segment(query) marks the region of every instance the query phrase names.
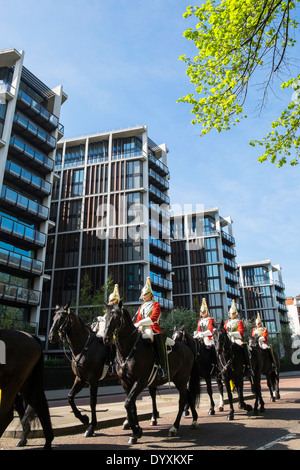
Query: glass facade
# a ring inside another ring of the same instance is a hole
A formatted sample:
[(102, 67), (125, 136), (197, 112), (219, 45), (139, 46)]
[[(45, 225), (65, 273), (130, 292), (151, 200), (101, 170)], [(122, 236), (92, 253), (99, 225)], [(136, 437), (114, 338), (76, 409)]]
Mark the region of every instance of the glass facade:
[[(59, 117), (52, 112), (54, 103), (58, 111), (63, 100), (22, 65), (23, 61), (22, 53), (15, 52), (16, 61), (14, 65), (0, 67), (0, 92), (3, 99), (0, 99), (0, 139), (5, 140), (5, 146), (0, 145), (0, 159), (3, 163), (0, 186), (0, 326), (24, 329), (30, 328), (31, 332), (37, 333), (41, 300), (41, 294), (45, 264), (45, 255), (47, 222), (49, 218), (50, 195), (52, 191), (52, 173), (54, 166), (54, 157), (56, 146), (62, 127), (59, 122)], [(1, 51), (2, 64), (6, 59), (6, 51)], [(17, 84), (18, 89), (13, 88), (12, 83)]]
[(210, 213), (203, 213), (185, 214), (171, 218), (172, 252), (173, 288), (173, 298), (175, 306), (187, 308), (199, 312), (203, 297), (206, 299), (211, 315), (219, 322), (222, 318), (227, 318), (228, 312), (232, 299), (235, 299), (239, 309), (239, 279), (237, 275), (237, 265), (235, 261), (234, 238), (228, 233), (223, 231), (223, 225), (227, 225), (220, 217), (217, 211)]
[[(55, 169), (59, 177), (54, 183), (52, 192), (51, 217), (56, 224), (49, 234), (47, 248), (46, 273), (52, 278), (44, 290), (42, 311), (43, 321), (41, 334), (49, 327), (56, 303), (62, 304), (67, 299), (72, 301), (78, 311), (82, 308), (81, 301), (81, 287), (85, 276), (90, 279), (95, 289), (103, 287), (109, 278), (118, 283), (121, 295), (125, 302), (134, 309), (140, 304), (140, 294), (147, 275), (151, 276), (156, 300), (160, 301), (162, 308), (172, 308), (171, 255), (168, 210), (168, 206), (162, 207), (151, 196), (150, 185), (156, 189), (163, 198), (167, 198), (169, 170), (161, 160), (164, 151), (149, 139), (144, 127), (140, 131), (120, 131), (118, 136), (112, 133), (89, 136), (78, 141), (68, 141), (59, 143)], [(152, 223), (157, 223), (155, 236), (151, 236), (149, 232)], [(155, 217), (151, 217), (151, 206), (156, 203)], [(125, 136), (131, 132), (139, 135)]]

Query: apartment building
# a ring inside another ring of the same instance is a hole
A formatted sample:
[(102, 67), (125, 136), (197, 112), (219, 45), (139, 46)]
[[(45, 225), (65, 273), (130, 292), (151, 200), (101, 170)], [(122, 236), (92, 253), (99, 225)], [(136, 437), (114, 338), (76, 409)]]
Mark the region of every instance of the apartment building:
[(59, 122), (61, 107), (67, 98), (61, 86), (51, 89), (23, 65), (25, 52), (14, 49), (0, 50), (0, 325), (8, 327), (26, 329), (30, 326), (30, 331), (36, 332), (40, 317), (40, 307), (42, 287), (47, 277), (44, 272), (48, 229), (53, 225), (49, 217), (52, 185), (55, 177), (53, 172), (57, 141), (63, 136), (63, 127)]
[(220, 216), (218, 208), (194, 212), (184, 212), (178, 215), (172, 214), (171, 219), (171, 236), (173, 284), (173, 301), (175, 307), (182, 307), (199, 312), (203, 297), (205, 297), (211, 314), (217, 322), (227, 318), (232, 299), (236, 300), (237, 307), (240, 308), (239, 295), (239, 283), (236, 260), (235, 241), (232, 231), (232, 221), (230, 217), (224, 218)]
[(283, 347), (289, 346), (285, 342), (285, 337), (287, 342), (290, 338), (290, 333), (288, 311), (286, 304), (285, 286), (283, 282), (281, 266), (272, 264), (271, 260), (264, 260), (251, 263), (239, 264), (238, 268), (239, 270), (240, 286), (242, 301), (242, 311), (245, 318), (251, 320), (257, 317), (257, 312), (260, 312), (263, 324), (268, 330), (270, 338), (283, 337)]
[(173, 307), (172, 298), (169, 199), (169, 170), (167, 164), (168, 149), (165, 144), (157, 145), (149, 137), (146, 125), (132, 128), (65, 140), (58, 143), (55, 166), (57, 178), (53, 188), (51, 210), (51, 218), (56, 224), (50, 229), (48, 237), (46, 273), (51, 279), (44, 286), (41, 315), (40, 334), (47, 336), (56, 304), (64, 304), (71, 300), (77, 311), (82, 308), (80, 296), (83, 280), (88, 278), (96, 289), (106, 285), (108, 278), (119, 284), (120, 295), (128, 307), (137, 308), (140, 303), (140, 294), (146, 278), (150, 274), (155, 297), (163, 308), (169, 309)]

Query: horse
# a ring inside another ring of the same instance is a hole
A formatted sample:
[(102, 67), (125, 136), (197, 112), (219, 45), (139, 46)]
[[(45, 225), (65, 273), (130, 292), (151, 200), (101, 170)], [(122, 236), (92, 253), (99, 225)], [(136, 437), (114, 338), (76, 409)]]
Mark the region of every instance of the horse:
[(158, 377), (154, 350), (151, 342), (142, 338), (142, 335), (135, 326), (129, 313), (123, 306), (121, 300), (117, 305), (107, 306), (106, 321), (104, 337), (104, 344), (109, 345), (114, 341), (116, 348), (116, 359), (115, 363), (118, 376), (127, 396), (124, 405), (127, 412), (127, 421), (133, 433), (128, 442), (133, 445), (137, 443), (143, 432), (138, 422), (136, 400), (139, 395), (147, 386), (151, 389), (163, 384), (172, 379), (179, 393), (179, 406), (175, 422), (169, 430), (169, 436), (176, 436), (185, 404), (188, 400), (192, 411), (193, 420), (192, 427), (197, 428), (198, 415), (196, 411), (196, 404), (199, 399), (200, 391), (198, 371), (195, 365), (193, 353), (184, 343), (175, 343), (168, 355), (168, 377), (162, 378)]
[(25, 446), (27, 441), (27, 436), (30, 430), (30, 422), (37, 416), (41, 423), (45, 438), (44, 449), (48, 450), (52, 448), (52, 442), (54, 437), (48, 405), (45, 395), (44, 388), (44, 361), (41, 341), (34, 335), (21, 331), (20, 330), (0, 330), (0, 341), (5, 344), (6, 362), (0, 365), (0, 388), (1, 392), (0, 409), (0, 437), (2, 436), (10, 422), (13, 420), (15, 407), (21, 419), (22, 426), (23, 430), (21, 438), (16, 445), (19, 447)]
[[(185, 329), (184, 325), (180, 328), (174, 327), (174, 332), (172, 338), (173, 340), (182, 342), (188, 346), (193, 352), (198, 369), (199, 376), (205, 380), (208, 394), (210, 399), (210, 407), (208, 413), (210, 415), (215, 415), (215, 404), (213, 399), (213, 395), (211, 379), (215, 377), (218, 387), (220, 398), (218, 411), (224, 411), (223, 388), (222, 380), (219, 377), (219, 372), (217, 366), (217, 360), (214, 346), (207, 347), (202, 339), (195, 339)], [(186, 408), (185, 415), (189, 414), (188, 413)]]
[(234, 411), (231, 384), (234, 384), (238, 393), (239, 408), (249, 412), (253, 410), (252, 406), (245, 403), (243, 395), (243, 377), (246, 376), (250, 380), (252, 391), (255, 395), (254, 413), (257, 414), (258, 410), (258, 404), (260, 404), (260, 412), (264, 412), (264, 403), (261, 392), (261, 385), (262, 357), (260, 353), (257, 349), (252, 349), (251, 359), (254, 376), (252, 378), (248, 373), (243, 348), (240, 346), (231, 342), (224, 327), (223, 320), (220, 324), (214, 331), (213, 335), (219, 368), (221, 376), (226, 386), (230, 407), (230, 411), (227, 417), (228, 420), (234, 420)]
[(267, 383), (270, 393), (270, 401), (274, 403), (276, 399), (280, 399), (279, 384), (279, 379), (280, 361), (277, 353), (273, 350), (273, 355), (276, 369), (274, 369), (272, 362), (273, 362), (270, 355), (270, 350), (261, 348), (258, 343), (258, 337), (254, 335), (249, 341), (250, 347), (260, 348), (263, 360), (262, 375), (266, 375)]
[[(62, 339), (67, 339), (72, 356), (71, 364), (75, 377), (73, 385), (68, 395), (68, 401), (76, 418), (78, 418), (87, 428), (84, 434), (85, 437), (90, 437), (94, 435), (94, 431), (97, 425), (96, 407), (97, 399), (98, 382), (104, 379), (107, 373), (108, 367), (107, 363), (109, 358), (109, 348), (104, 345), (102, 338), (97, 338), (95, 333), (90, 329), (76, 313), (69, 309), (69, 303), (65, 306), (56, 306), (54, 318), (48, 337), (50, 343), (55, 343)], [(88, 416), (81, 413), (78, 409), (75, 403), (75, 397), (87, 383), (89, 385), (90, 399), (91, 419), (90, 423)], [(116, 374), (111, 374), (110, 379), (117, 378)]]

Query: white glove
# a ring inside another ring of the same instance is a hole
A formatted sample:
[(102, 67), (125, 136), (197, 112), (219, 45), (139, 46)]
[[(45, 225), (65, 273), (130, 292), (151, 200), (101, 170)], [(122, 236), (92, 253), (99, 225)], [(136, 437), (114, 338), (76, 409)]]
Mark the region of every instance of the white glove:
[(136, 328), (144, 327), (153, 325), (153, 322), (151, 318), (149, 317), (147, 317), (143, 319), (136, 323), (135, 324)]

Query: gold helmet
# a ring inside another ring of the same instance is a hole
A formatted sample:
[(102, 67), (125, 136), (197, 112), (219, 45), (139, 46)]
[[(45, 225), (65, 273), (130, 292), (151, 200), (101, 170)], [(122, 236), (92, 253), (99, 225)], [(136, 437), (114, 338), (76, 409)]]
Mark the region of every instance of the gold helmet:
[(119, 293), (118, 284), (115, 284), (114, 287), (114, 291), (110, 294), (109, 299), (109, 303), (111, 304), (115, 304), (119, 302), (120, 301), (120, 297)]
[(153, 294), (151, 286), (151, 278), (148, 276), (146, 280), (146, 283), (141, 292), (141, 297), (147, 294)]
[(209, 315), (207, 316), (211, 315), (209, 313), (208, 307), (206, 301), (206, 300), (204, 297), (202, 300), (202, 304), (200, 310), (200, 315), (201, 315), (206, 312)]
[(235, 302), (235, 301), (233, 298), (231, 305), (231, 309), (230, 307), (229, 313), (230, 315), (232, 314), (236, 315), (238, 314)]
[(257, 326), (263, 325), (262, 324), (262, 322), (259, 311), (257, 314), (256, 325)]

